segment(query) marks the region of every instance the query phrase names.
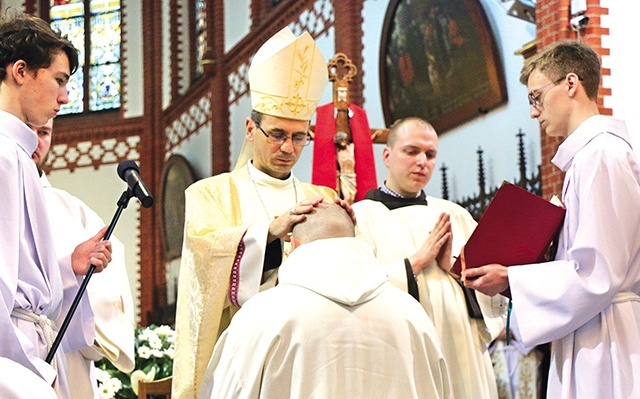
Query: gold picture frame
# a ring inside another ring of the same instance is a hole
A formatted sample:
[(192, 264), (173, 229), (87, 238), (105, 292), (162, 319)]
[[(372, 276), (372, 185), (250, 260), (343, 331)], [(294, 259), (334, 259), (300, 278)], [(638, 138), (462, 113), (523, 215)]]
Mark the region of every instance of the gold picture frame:
[(379, 71), (383, 112), (386, 125), (390, 126), (395, 120), (415, 115), (427, 120), (441, 133), (477, 116), (487, 114), (491, 109), (508, 101), (503, 69), (491, 27), (479, 0), (391, 0), (386, 13), (381, 40)]

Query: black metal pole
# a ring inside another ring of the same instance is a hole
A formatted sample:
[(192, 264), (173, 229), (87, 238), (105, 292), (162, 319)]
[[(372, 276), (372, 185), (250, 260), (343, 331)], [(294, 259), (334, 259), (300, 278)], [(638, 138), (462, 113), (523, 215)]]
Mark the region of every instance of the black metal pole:
[[(45, 360), (47, 363), (51, 363), (66, 331), (86, 289), (88, 283), (95, 270), (95, 266), (91, 265), (80, 286), (78, 291), (60, 328), (49, 352)], [(118, 207), (102, 240), (108, 240), (110, 237), (122, 212), (127, 207), (129, 200), (135, 195), (131, 189), (128, 189), (123, 192), (117, 203)]]

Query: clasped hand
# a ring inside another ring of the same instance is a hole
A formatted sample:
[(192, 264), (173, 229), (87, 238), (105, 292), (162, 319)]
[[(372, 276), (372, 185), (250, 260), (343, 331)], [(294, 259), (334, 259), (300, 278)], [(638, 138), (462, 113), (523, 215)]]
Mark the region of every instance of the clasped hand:
[(416, 275), (431, 264), (435, 259), (441, 268), (447, 271), (452, 267), (452, 237), (450, 215), (445, 213), (441, 213), (438, 218), (434, 227), (420, 249), (415, 254), (408, 258), (412, 268), (414, 275)]

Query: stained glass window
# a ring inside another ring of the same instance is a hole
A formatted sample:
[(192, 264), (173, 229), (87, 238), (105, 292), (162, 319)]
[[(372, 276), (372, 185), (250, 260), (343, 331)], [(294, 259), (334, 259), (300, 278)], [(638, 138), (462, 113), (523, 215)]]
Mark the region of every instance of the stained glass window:
[(69, 91), (69, 103), (61, 107), (60, 114), (79, 113), (120, 108), (120, 89), (121, 77), (120, 54), (121, 35), (120, 24), (121, 20), (120, 9), (120, 0), (50, 0), (50, 18), (52, 27), (68, 38), (79, 51), (79, 68), (71, 78), (67, 87)]
[(195, 9), (196, 21), (195, 26), (196, 46), (196, 57), (195, 70), (196, 78), (202, 75), (203, 71), (202, 61), (205, 57), (206, 45), (206, 24), (205, 0), (195, 0)]

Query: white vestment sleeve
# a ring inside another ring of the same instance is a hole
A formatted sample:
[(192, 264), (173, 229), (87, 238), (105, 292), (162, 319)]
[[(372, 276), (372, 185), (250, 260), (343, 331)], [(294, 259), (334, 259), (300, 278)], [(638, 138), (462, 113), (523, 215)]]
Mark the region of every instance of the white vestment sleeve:
[(18, 363), (6, 358), (0, 357), (0, 374), (3, 378), (0, 378), (0, 391), (3, 399), (22, 399), (27, 398), (50, 399), (55, 399), (58, 397), (52, 387), (30, 370)]
[[(37, 345), (36, 337), (37, 331), (33, 322), (21, 320), (12, 321), (11, 314), (18, 301), (26, 307), (31, 299), (46, 312), (52, 312), (52, 306), (57, 308), (55, 288), (48, 292), (47, 281), (43, 281), (43, 270), (37, 270), (33, 257), (39, 248), (34, 244), (33, 232), (28, 233), (24, 217), (30, 217), (41, 223), (40, 217), (47, 212), (43, 209), (35, 209), (31, 214), (26, 195), (32, 196), (31, 201), (37, 203), (38, 198), (33, 191), (37, 186), (29, 168), (34, 168), (32, 160), (26, 156), (16, 142), (0, 132), (0, 199), (3, 208), (0, 217), (0, 358), (9, 358), (29, 369), (48, 383), (53, 383), (56, 373), (52, 366), (44, 361), (46, 345)], [(47, 262), (52, 258), (47, 254), (42, 253)], [(51, 277), (57, 280), (58, 274), (52, 272)], [(28, 298), (22, 290), (34, 296)], [(24, 332), (19, 328), (24, 325)]]
[(408, 286), (406, 269), (404, 259), (399, 259), (384, 264), (383, 269), (387, 275), (388, 280), (395, 286), (406, 292), (408, 291)]

